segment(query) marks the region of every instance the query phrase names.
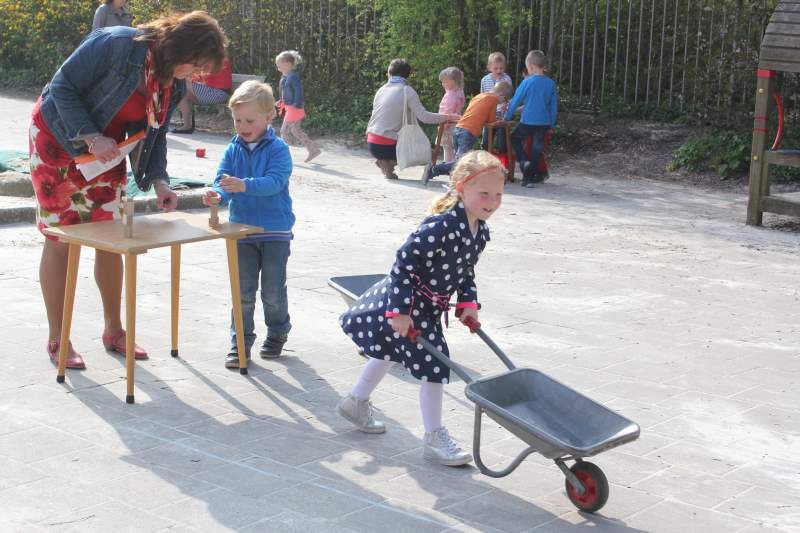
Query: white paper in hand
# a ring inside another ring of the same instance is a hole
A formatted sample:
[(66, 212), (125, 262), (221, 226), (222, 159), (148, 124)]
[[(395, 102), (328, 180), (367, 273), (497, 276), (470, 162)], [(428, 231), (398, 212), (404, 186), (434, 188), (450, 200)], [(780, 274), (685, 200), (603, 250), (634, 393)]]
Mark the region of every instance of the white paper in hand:
[(90, 180), (98, 176), (104, 172), (112, 168), (118, 164), (135, 148), (139, 141), (139, 138), (136, 141), (118, 146), (120, 152), (119, 156), (105, 163), (103, 163), (96, 159), (83, 163), (76, 163), (77, 167), (83, 175), (85, 179)]

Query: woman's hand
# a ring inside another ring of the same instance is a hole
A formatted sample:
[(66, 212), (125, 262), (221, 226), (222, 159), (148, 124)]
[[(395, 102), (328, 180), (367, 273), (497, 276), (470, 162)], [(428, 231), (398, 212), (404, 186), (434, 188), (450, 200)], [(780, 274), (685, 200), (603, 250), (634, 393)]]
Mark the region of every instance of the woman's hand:
[(170, 189), (166, 182), (159, 180), (154, 185), (157, 198), (157, 207), (165, 212), (169, 212), (177, 207), (177, 196), (175, 192)]
[(220, 194), (212, 189), (207, 189), (202, 197), (202, 201), (203, 205), (207, 206), (218, 205), (221, 200)]
[(413, 328), (413, 321), (409, 315), (396, 315), (396, 316), (389, 318), (389, 323), (394, 331), (398, 333), (402, 336), (406, 336), (410, 328)]
[(95, 156), (100, 162), (105, 163), (121, 155), (116, 142), (111, 138), (99, 134), (97, 137), (88, 141), (89, 152)]
[(231, 193), (246, 192), (246, 186), (244, 180), (236, 177), (230, 176), (225, 175), (220, 181), (220, 187), (226, 192)]

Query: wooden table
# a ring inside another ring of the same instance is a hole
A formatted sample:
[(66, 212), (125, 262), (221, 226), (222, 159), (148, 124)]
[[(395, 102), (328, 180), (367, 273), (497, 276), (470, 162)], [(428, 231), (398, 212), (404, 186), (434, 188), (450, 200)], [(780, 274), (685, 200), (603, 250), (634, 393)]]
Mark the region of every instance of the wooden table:
[(250, 234), (262, 232), (262, 228), (235, 223), (223, 223), (214, 228), (210, 228), (208, 215), (171, 212), (135, 217), (133, 224), (133, 238), (125, 238), (124, 224), (119, 220), (96, 222), (44, 229), (45, 233), (69, 244), (67, 272), (60, 346), (57, 382), (64, 382), (80, 254), (82, 245), (122, 255), (125, 263), (126, 337), (127, 403), (134, 403), (134, 363), (137, 256), (155, 248), (171, 246), (171, 281), (172, 357), (178, 357), (178, 311), (181, 244), (224, 238), (226, 242), (227, 256), (241, 374), (247, 374), (247, 364), (243, 326), (237, 247), (237, 241)]

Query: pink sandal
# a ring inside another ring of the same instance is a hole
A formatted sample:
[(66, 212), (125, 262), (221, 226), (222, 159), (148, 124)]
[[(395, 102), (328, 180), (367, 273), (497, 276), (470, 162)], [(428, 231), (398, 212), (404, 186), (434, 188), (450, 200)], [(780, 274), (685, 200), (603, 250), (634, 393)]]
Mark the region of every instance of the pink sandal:
[[(70, 342), (69, 350), (66, 362), (66, 368), (73, 369), (82, 370), (86, 368), (85, 363), (81, 355), (74, 351)], [(59, 360), (59, 353), (60, 341), (56, 340), (48, 341), (47, 347), (47, 351), (50, 358), (54, 365), (58, 366)]]
[[(116, 334), (112, 335), (103, 334), (101, 339), (106, 350), (113, 351), (123, 355), (126, 355), (126, 347), (125, 330), (120, 329)], [(135, 360), (145, 360), (149, 358), (147, 353), (144, 349), (135, 344), (134, 355)]]

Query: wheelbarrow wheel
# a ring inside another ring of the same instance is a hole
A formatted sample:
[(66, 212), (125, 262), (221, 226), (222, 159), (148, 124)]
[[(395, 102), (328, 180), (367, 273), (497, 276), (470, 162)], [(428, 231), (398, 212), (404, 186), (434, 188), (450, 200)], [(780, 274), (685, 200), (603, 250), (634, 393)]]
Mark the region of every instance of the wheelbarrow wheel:
[(590, 513), (594, 513), (603, 507), (607, 501), (609, 494), (609, 485), (606, 476), (598, 466), (592, 463), (580, 461), (573, 465), (570, 469), (585, 487), (585, 491), (583, 495), (579, 494), (568, 480), (565, 480), (566, 491), (569, 499), (579, 510)]

